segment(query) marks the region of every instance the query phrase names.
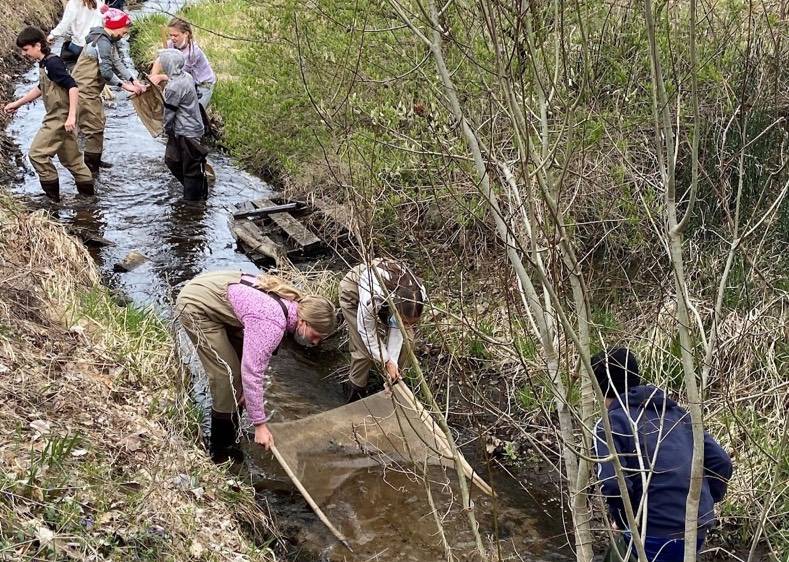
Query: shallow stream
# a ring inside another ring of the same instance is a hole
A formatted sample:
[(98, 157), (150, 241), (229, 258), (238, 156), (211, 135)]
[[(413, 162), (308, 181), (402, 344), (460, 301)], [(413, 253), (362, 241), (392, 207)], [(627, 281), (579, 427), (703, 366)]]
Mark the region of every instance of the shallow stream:
[[(62, 202), (56, 205), (46, 200), (27, 159), (14, 191), (34, 208), (45, 208), (84, 237), (104, 238), (113, 244), (90, 247), (105, 281), (136, 305), (151, 306), (167, 316), (177, 291), (183, 283), (203, 271), (225, 268), (256, 270), (246, 255), (236, 252), (228, 221), (232, 205), (271, 194), (272, 187), (244, 171), (227, 156), (214, 152), (208, 158), (218, 176), (206, 203), (185, 203), (181, 198), (182, 189), (163, 164), (164, 142), (151, 137), (138, 119), (125, 93), (117, 90), (115, 100), (108, 109), (104, 159), (115, 165), (101, 172), (94, 201), (77, 196), (70, 174), (60, 167)], [(289, 558), (295, 560), (401, 560), (425, 561), (445, 559), (422, 486), (403, 476), (365, 468), (336, 491), (333, 498), (340, 520), (335, 522), (359, 545), (353, 555), (343, 549), (314, 515), (268, 454), (253, 445), (248, 446), (249, 472), (289, 544)], [(559, 503), (526, 477), (523, 486), (501, 471), (486, 476), (499, 493), (496, 502), (476, 495), (481, 531), (488, 538), (498, 534), (505, 558), (533, 561), (570, 560)], [(295, 419), (342, 405), (341, 391), (329, 375), (347, 358), (334, 352), (313, 351), (306, 354), (286, 344), (272, 362), (274, 377), (269, 403), (276, 406), (276, 420)], [(9, 126), (9, 132), (25, 154), (43, 118), (43, 104), (39, 101), (21, 109)], [(466, 552), (471, 540), (466, 524), (447, 522), (447, 542)], [(131, 272), (116, 273), (114, 266), (135, 249), (149, 259)], [(176, 12), (180, 1), (147, 1), (140, 10)], [(20, 95), (37, 83), (37, 68), (33, 68), (17, 83), (16, 94)]]

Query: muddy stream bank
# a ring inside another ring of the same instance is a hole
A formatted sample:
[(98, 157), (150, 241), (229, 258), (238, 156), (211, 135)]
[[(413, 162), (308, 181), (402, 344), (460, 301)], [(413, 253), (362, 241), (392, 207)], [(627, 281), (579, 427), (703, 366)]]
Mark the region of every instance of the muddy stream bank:
[[(93, 201), (77, 196), (70, 175), (60, 167), (62, 202), (52, 205), (41, 192), (36, 175), (25, 158), (13, 191), (32, 208), (43, 208), (85, 238), (106, 239), (113, 244), (89, 246), (106, 283), (136, 305), (151, 306), (164, 315), (169, 315), (170, 305), (183, 283), (201, 272), (221, 268), (256, 270), (248, 258), (237, 251), (228, 224), (232, 205), (272, 194), (272, 187), (242, 170), (226, 156), (213, 151), (208, 158), (218, 176), (206, 203), (191, 203), (181, 200), (182, 189), (163, 164), (164, 141), (152, 138), (138, 119), (125, 93), (119, 91), (108, 109), (104, 159), (114, 163), (114, 168), (102, 171)], [(289, 545), (289, 560), (438, 560), (444, 557), (423, 486), (402, 475), (365, 468), (340, 487), (333, 496), (337, 524), (358, 547), (353, 556), (342, 548), (314, 515), (269, 455), (252, 444), (245, 448), (249, 461), (246, 469), (260, 493), (260, 501), (269, 510)], [(504, 558), (536, 561), (569, 560), (562, 516), (552, 492), (530, 484), (528, 475), (520, 475), (529, 492), (504, 472), (490, 473), (482, 466), (478, 467), (498, 492), (497, 500), (474, 495), (483, 536), (498, 536)], [(292, 420), (342, 405), (341, 390), (330, 376), (347, 358), (335, 351), (298, 351), (286, 343), (272, 361), (273, 381), (269, 402), (276, 407), (275, 420)], [(25, 154), (44, 116), (41, 101), (21, 108), (6, 130)], [(446, 522), (447, 542), (465, 552), (473, 542), (463, 522)], [(113, 267), (134, 249), (147, 257), (147, 261), (131, 272), (116, 272)], [(180, 2), (146, 2), (134, 15), (161, 10), (175, 13)], [(16, 94), (20, 95), (37, 83), (37, 68), (33, 68), (17, 81)], [(436, 492), (439, 509), (452, 501)], [(199, 400), (204, 393), (198, 377), (195, 393)]]

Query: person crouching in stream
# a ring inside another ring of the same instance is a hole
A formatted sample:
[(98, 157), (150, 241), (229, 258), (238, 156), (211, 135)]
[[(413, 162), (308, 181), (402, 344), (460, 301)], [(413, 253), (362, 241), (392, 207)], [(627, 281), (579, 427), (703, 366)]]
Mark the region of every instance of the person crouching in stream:
[(144, 85), (135, 81), (131, 69), (126, 67), (118, 50), (118, 42), (129, 33), (132, 21), (129, 15), (119, 10), (110, 8), (105, 5), (101, 7), (103, 19), (103, 27), (93, 27), (85, 38), (86, 43), (73, 70), (73, 75), (78, 85), (80, 94), (80, 106), (78, 116), (79, 129), (84, 136), (85, 162), (96, 177), (100, 168), (108, 168), (112, 165), (102, 161), (106, 120), (101, 94), (105, 85), (118, 86), (133, 94), (141, 94), (147, 89)]
[(75, 130), (79, 98), (79, 90), (75, 81), (69, 74), (61, 58), (51, 53), (44, 32), (36, 27), (27, 27), (20, 32), (16, 41), (17, 45), (27, 57), (38, 62), (39, 70), (39, 84), (18, 100), (4, 106), (5, 113), (13, 113), (20, 107), (42, 97), (46, 113), (41, 126), (30, 147), (28, 156), (39, 177), (42, 189), (50, 199), (58, 201), (60, 197), (58, 172), (51, 160), (56, 154), (62, 165), (68, 169), (74, 177), (78, 191), (81, 195), (94, 196), (94, 182), (91, 172), (85, 164), (79, 148)]
[(212, 399), (210, 451), (213, 462), (221, 463), (231, 459), (239, 461), (243, 458), (236, 445), (239, 428), (239, 406), (246, 407), (250, 420), (255, 426), (255, 442), (268, 449), (274, 441), (267, 425), (270, 415), (266, 397), (269, 381), (268, 364), (284, 337), (289, 334), (299, 345), (307, 347), (316, 345), (336, 329), (335, 309), (330, 301), (320, 296), (306, 295), (274, 276), (245, 274), (235, 271), (219, 271), (201, 274), (187, 283), (175, 301), (177, 316), (195, 347), (199, 358), (206, 372)]
[(426, 292), (422, 283), (404, 263), (388, 259), (375, 259), (369, 264), (363, 263), (351, 269), (340, 283), (340, 306), (348, 327), (351, 358), (349, 380), (344, 383), (346, 401), (350, 403), (366, 396), (370, 372), (374, 365), (379, 365), (386, 374), (391, 384), (400, 379), (400, 370), (404, 362), (402, 349), (404, 338), (389, 304), (391, 299), (406, 329), (408, 339), (413, 340), (413, 328), (420, 320), (426, 300)]
[(164, 130), (168, 139), (165, 154), (165, 164), (183, 186), (184, 199), (192, 201), (205, 200), (208, 194), (207, 179), (205, 174), (206, 156), (209, 150), (199, 142), (205, 132), (195, 82), (191, 75), (184, 71), (185, 58), (181, 51), (174, 49), (164, 49), (159, 51), (158, 63), (168, 78), (163, 94), (164, 100)]

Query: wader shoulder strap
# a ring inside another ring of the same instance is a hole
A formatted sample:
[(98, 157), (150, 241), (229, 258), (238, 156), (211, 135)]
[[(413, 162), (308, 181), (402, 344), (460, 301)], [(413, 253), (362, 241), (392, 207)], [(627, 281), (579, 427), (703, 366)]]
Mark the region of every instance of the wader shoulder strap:
[(280, 297), (272, 292), (266, 291), (258, 287), (251, 281), (242, 277), (239, 282), (244, 285), (255, 289), (269, 296), (275, 300), (280, 306), (287, 324), (289, 317), (288, 309)]

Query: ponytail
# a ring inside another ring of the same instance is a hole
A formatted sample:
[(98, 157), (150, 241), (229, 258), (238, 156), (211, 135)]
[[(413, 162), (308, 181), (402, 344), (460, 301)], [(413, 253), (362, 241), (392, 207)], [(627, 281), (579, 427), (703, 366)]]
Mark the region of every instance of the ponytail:
[(97, 8), (97, 0), (83, 0), (83, 5), (88, 8), (92, 10), (98, 9)]
[(391, 294), (395, 307), (402, 318), (418, 320), (422, 315), (426, 298), (426, 293), (422, 282), (406, 265), (392, 260), (381, 260), (376, 266), (389, 274), (389, 280), (384, 279), (384, 284)]
[(282, 298), (294, 301), (299, 302), (304, 296), (298, 289), (279, 278), (268, 274), (260, 274), (255, 281), (255, 285), (260, 289), (274, 294)]
[(308, 324), (321, 335), (326, 336), (336, 331), (337, 320), (334, 305), (326, 298), (315, 295), (305, 295), (295, 287), (274, 276), (266, 274), (261, 274), (255, 280), (256, 287), (285, 299), (298, 302), (298, 317)]

